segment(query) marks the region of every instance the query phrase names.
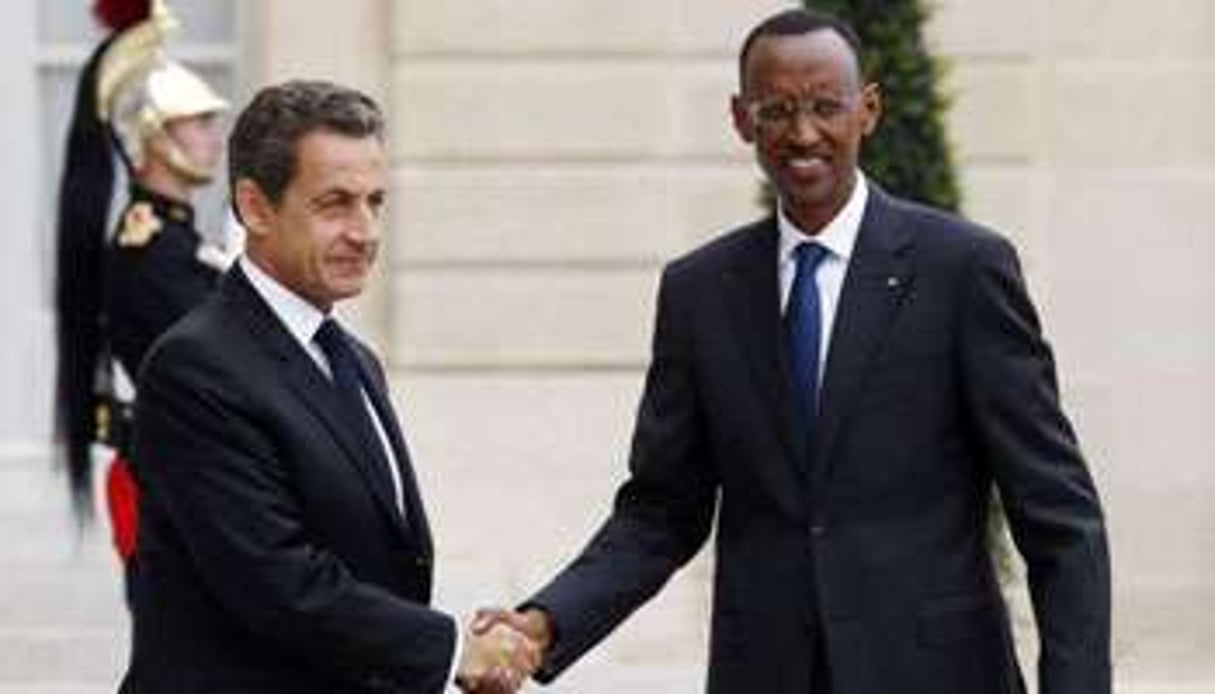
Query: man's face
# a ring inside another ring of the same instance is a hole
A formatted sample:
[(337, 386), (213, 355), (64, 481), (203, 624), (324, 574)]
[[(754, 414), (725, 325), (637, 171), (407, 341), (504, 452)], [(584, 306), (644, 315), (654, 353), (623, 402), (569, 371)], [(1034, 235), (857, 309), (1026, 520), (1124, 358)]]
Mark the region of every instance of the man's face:
[(854, 186), (861, 141), (875, 129), (880, 112), (880, 97), (876, 84), (863, 85), (854, 54), (845, 40), (832, 30), (825, 29), (799, 35), (762, 37), (753, 44), (742, 74), (742, 93), (733, 98), (732, 109), (735, 127), (742, 140), (755, 147), (757, 160), (776, 189), (786, 211), (803, 230), (813, 233), (830, 221), (845, 204)]
[(387, 165), (383, 144), (375, 137), (356, 138), (320, 130), (303, 136), (296, 145), (296, 170), (277, 204), (271, 203), (251, 180), (238, 182), (238, 205), (249, 230), (249, 255), (267, 273), (321, 310), (328, 311), (334, 302), (358, 295), (364, 288), (378, 250), (387, 178)]

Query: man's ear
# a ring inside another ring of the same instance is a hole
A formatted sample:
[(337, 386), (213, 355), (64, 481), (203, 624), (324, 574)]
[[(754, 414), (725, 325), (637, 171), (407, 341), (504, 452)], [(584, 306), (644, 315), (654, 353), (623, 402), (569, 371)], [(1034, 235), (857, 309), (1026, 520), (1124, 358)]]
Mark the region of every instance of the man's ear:
[(241, 221), (249, 234), (253, 236), (263, 236), (269, 232), (273, 211), (273, 205), (255, 182), (247, 178), (242, 178), (235, 183), (234, 190), (234, 203)]
[(867, 137), (872, 134), (877, 127), (882, 115), (882, 96), (879, 84), (872, 82), (865, 85), (862, 92), (862, 104), (864, 121), (863, 126), (863, 134)]
[(754, 144), (756, 137), (755, 126), (745, 102), (740, 95), (733, 95), (731, 98), (731, 110), (734, 127), (736, 132), (742, 141), (747, 144)]

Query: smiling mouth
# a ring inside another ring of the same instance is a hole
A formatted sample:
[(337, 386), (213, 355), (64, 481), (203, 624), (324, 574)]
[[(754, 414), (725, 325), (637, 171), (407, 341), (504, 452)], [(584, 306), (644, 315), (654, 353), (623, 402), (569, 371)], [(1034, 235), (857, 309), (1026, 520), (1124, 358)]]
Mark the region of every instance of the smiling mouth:
[(347, 270), (356, 269), (360, 270), (370, 265), (369, 259), (361, 257), (352, 257), (350, 258), (337, 258), (333, 259), (333, 263), (339, 267)]
[(793, 157), (786, 160), (786, 167), (797, 174), (816, 174), (826, 172), (829, 168), (827, 158), (816, 156), (805, 156), (801, 157)]

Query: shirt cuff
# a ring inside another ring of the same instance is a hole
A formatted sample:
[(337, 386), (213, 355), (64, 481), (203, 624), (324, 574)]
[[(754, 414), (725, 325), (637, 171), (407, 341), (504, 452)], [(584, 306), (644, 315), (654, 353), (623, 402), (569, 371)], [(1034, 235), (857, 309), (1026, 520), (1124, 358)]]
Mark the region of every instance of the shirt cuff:
[(459, 694), (463, 691), (454, 683), (457, 676), (459, 664), (462, 659), (464, 644), (464, 635), (459, 620), (453, 618), (454, 628), (454, 640), (453, 655), (445, 687), (443, 691), (453, 694)]

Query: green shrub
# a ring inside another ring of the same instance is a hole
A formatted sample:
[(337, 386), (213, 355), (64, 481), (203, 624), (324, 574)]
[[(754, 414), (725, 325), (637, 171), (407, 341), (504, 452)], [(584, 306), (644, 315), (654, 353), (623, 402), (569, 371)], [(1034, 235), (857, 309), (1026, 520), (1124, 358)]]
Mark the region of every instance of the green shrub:
[(865, 71), (882, 86), (884, 112), (877, 130), (864, 146), (860, 165), (868, 175), (893, 194), (949, 210), (957, 210), (961, 202), (944, 121), (948, 103), (939, 86), (944, 65), (931, 55), (924, 44), (922, 27), (929, 14), (924, 3), (918, 0), (805, 0), (806, 7), (831, 13), (846, 20), (856, 29), (866, 49)]

